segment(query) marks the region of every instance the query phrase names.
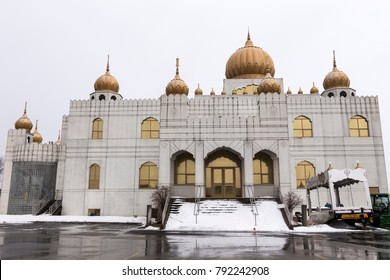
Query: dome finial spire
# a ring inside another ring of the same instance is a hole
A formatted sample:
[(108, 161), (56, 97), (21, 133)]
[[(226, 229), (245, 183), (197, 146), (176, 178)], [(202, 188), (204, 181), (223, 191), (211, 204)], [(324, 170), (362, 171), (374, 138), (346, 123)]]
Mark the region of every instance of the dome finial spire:
[(335, 54), (335, 50), (333, 50), (333, 67), (334, 69), (337, 68)]
[(109, 54), (107, 57), (107, 62), (106, 71), (108, 74), (109, 70)]
[(247, 40), (251, 40), (250, 36), (250, 32), (249, 27), (248, 25), (248, 31)]
[(36, 124), (35, 129), (37, 132), (38, 128), (38, 120), (36, 120)]
[(27, 101), (25, 102), (24, 115), (28, 114), (27, 113)]
[(176, 58), (176, 73), (178, 76), (179, 72), (179, 58)]

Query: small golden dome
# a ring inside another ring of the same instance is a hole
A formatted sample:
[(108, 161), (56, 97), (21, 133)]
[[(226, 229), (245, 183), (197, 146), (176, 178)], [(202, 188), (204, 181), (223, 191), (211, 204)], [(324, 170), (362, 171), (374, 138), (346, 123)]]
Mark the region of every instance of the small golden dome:
[(212, 87), (212, 92), (211, 90), (210, 95), (215, 95), (215, 92), (213, 88)]
[(226, 95), (226, 92), (224, 87), (221, 93), (221, 95)]
[(61, 143), (60, 132), (59, 130), (57, 141), (55, 143), (56, 145), (60, 145)]
[(291, 87), (288, 87), (287, 94), (292, 94), (292, 92), (290, 88)]
[(333, 51), (333, 70), (326, 75), (323, 82), (323, 86), (325, 90), (333, 88), (344, 87), (348, 88), (350, 85), (350, 81), (347, 75), (343, 72), (337, 69), (335, 55), (335, 51)]
[(298, 94), (303, 94), (303, 92), (301, 88), (302, 87), (299, 87)]
[(198, 86), (196, 90), (195, 89), (195, 94), (196, 96), (201, 95), (203, 95), (203, 90), (201, 89), (199, 83)]
[(33, 126), (32, 122), (31, 121), (27, 116), (27, 102), (25, 102), (25, 107), (23, 115), (15, 122), (15, 129), (24, 129), (28, 132), (30, 132)]
[(227, 62), (226, 67), (225, 74), (227, 79), (243, 79), (258, 78), (262, 78), (267, 74), (266, 70), (269, 69), (272, 77), (275, 73), (274, 64), (272, 58), (267, 52), (256, 46), (254, 46), (251, 40), (249, 32), (248, 33), (247, 40), (244, 47), (240, 48), (234, 53), (230, 57)]
[(119, 84), (115, 77), (110, 74), (109, 67), (109, 55), (108, 57), (106, 69), (106, 73), (98, 78), (95, 82), (94, 86), (95, 92), (108, 92), (106, 91), (117, 93), (119, 92)]
[(167, 95), (174, 94), (183, 94), (188, 95), (189, 89), (186, 83), (180, 78), (179, 71), (179, 58), (176, 58), (176, 74), (173, 80), (170, 81), (166, 87), (166, 93)]
[(42, 142), (43, 138), (39, 132), (38, 131), (38, 120), (36, 120), (36, 124), (35, 129), (33, 133), (33, 142), (40, 144)]
[(311, 89), (310, 90), (310, 94), (318, 94), (319, 92), (319, 90), (315, 85), (313, 81), (313, 85)]
[(281, 91), (280, 85), (278, 81), (272, 77), (269, 69), (267, 69), (267, 71), (266, 75), (257, 88), (257, 92), (258, 94), (263, 93), (280, 93)]

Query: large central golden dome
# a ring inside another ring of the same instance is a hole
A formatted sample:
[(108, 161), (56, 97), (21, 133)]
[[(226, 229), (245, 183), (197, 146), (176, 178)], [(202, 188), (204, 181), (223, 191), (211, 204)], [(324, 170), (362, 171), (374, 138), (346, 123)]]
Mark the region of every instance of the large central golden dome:
[(110, 74), (109, 65), (109, 57), (108, 57), (106, 69), (106, 73), (105, 74), (100, 76), (95, 82), (94, 86), (95, 92), (111, 92), (118, 93), (119, 91), (119, 84), (115, 77)]
[(251, 40), (249, 32), (248, 33), (247, 40), (244, 47), (240, 48), (234, 53), (230, 57), (228, 61), (227, 61), (225, 74), (227, 79), (238, 79), (263, 78), (267, 73), (267, 69), (269, 69), (270, 73), (273, 78), (275, 71), (274, 64), (272, 59), (268, 53), (262, 49), (256, 46), (254, 46)]
[(323, 84), (324, 89), (326, 90), (334, 88), (348, 88), (350, 85), (350, 81), (348, 77), (344, 72), (337, 69), (335, 54), (335, 51), (333, 51), (333, 69), (332, 71), (328, 73), (324, 79)]

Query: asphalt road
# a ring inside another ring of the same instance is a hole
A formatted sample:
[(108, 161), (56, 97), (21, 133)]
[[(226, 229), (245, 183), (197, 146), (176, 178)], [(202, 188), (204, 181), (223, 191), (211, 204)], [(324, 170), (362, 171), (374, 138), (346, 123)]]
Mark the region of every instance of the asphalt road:
[(94, 260), (122, 260), (131, 259), (140, 260), (147, 259), (160, 260), (183, 259), (187, 260), (208, 259), (242, 259), (259, 260), (263, 259), (272, 260), (311, 260), (332, 259), (365, 260), (390, 259), (390, 231), (377, 232), (373, 231), (366, 231), (343, 233), (299, 234), (228, 232), (210, 232), (186, 233), (151, 231), (147, 232), (138, 229), (136, 225), (112, 224), (80, 224), (58, 223), (35, 223), (31, 224), (0, 224), (0, 260), (52, 260), (56, 259), (69, 260), (81, 260), (85, 259)]

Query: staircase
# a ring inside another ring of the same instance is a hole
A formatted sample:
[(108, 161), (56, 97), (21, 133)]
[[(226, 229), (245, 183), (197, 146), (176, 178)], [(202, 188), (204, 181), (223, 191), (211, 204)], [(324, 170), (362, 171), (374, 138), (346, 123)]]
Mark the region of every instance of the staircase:
[[(249, 199), (202, 199), (196, 202), (192, 199), (178, 198), (173, 198), (171, 202), (171, 206), (167, 223), (165, 229), (168, 230), (210, 230), (233, 231), (251, 231), (255, 230), (268, 231), (282, 231), (290, 229), (284, 220), (281, 210), (282, 207), (273, 199), (256, 199), (254, 202)], [(194, 208), (197, 204), (198, 210), (196, 215), (194, 212)], [(253, 211), (254, 205), (257, 211), (255, 214)]]

